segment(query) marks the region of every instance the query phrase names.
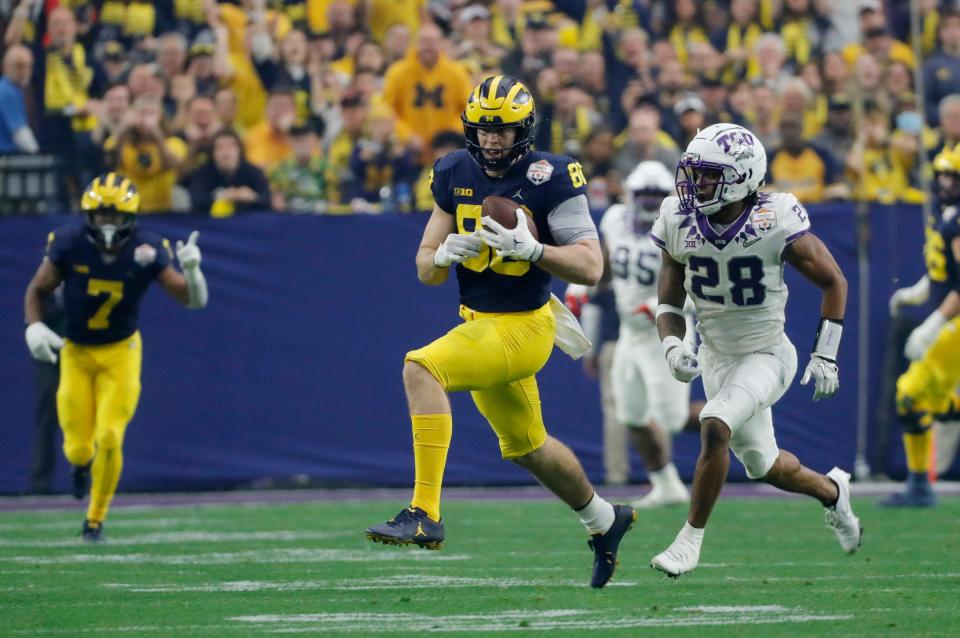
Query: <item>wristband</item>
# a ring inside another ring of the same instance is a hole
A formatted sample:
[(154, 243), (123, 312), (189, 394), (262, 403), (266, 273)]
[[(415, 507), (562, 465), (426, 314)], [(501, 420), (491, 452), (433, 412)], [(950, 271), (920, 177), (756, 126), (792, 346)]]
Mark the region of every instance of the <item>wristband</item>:
[(832, 362), (836, 361), (838, 351), (843, 328), (842, 319), (833, 319), (821, 318), (820, 325), (816, 335), (813, 353)]
[(661, 315), (669, 314), (673, 314), (680, 315), (681, 317), (685, 316), (682, 309), (665, 303), (657, 304), (656, 315), (655, 315), (658, 320)]
[(683, 343), (681, 339), (674, 335), (670, 335), (662, 340), (661, 344), (665, 357), (666, 357), (671, 350), (676, 347), (683, 347)]

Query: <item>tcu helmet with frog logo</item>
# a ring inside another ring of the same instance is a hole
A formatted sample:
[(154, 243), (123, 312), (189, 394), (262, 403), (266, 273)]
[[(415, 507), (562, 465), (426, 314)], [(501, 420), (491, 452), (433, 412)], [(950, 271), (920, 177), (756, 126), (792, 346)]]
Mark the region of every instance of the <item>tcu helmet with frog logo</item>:
[[(727, 204), (742, 200), (758, 190), (763, 185), (767, 167), (766, 151), (755, 135), (743, 127), (727, 123), (719, 123), (701, 130), (688, 145), (678, 164), (676, 175), (676, 187), (682, 206), (707, 215), (714, 214)], [(698, 198), (697, 187), (704, 173), (713, 171), (721, 175), (712, 196), (704, 201)]]

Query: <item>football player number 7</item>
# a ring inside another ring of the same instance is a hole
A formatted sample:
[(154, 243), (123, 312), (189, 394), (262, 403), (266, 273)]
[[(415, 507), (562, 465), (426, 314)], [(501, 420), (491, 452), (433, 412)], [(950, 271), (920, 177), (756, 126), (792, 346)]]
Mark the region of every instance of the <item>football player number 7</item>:
[[(511, 276), (521, 276), (530, 270), (530, 261), (516, 261), (509, 258), (500, 257), (484, 243), (478, 256), (462, 263), (465, 268), (479, 273), (489, 268), (499, 274)], [(458, 204), (456, 211), (457, 229), (460, 234), (469, 234), (473, 232), (479, 227), (482, 209), (481, 205), (467, 204)]]
[(113, 309), (121, 300), (123, 296), (123, 281), (114, 281), (91, 278), (88, 282), (87, 294), (91, 296), (100, 296), (106, 294), (107, 298), (103, 302), (94, 315), (88, 320), (87, 325), (88, 329), (95, 330), (105, 329), (109, 327), (109, 316)]

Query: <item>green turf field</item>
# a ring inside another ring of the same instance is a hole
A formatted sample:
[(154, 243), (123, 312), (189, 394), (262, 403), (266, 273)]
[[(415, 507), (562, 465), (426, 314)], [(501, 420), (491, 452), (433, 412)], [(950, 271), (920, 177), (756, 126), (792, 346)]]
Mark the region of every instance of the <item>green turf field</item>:
[(863, 497), (855, 502), (866, 530), (863, 548), (851, 558), (842, 554), (817, 505), (804, 500), (722, 499), (710, 525), (699, 570), (674, 582), (647, 567), (649, 558), (667, 545), (684, 519), (683, 509), (645, 513), (623, 542), (619, 572), (604, 591), (588, 588), (591, 558), (580, 523), (559, 504), (547, 501), (446, 502), (447, 543), (441, 552), (375, 545), (365, 540), (362, 529), (395, 513), (397, 502), (358, 502), (287, 505), (246, 505), (115, 509), (106, 528), (110, 541), (92, 547), (76, 537), (83, 511), (0, 514), (0, 636), (256, 636), (274, 632), (324, 636), (518, 635), (609, 636), (957, 636), (960, 628), (960, 499), (948, 499), (934, 511), (886, 511)]

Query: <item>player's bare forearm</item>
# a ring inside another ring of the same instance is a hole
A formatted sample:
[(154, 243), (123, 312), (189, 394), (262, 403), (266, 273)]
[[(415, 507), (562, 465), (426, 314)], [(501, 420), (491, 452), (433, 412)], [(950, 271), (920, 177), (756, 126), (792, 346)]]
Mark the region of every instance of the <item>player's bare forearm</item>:
[(435, 265), (434, 258), (437, 250), (450, 234), (457, 232), (456, 217), (442, 209), (435, 203), (433, 210), (424, 231), (415, 261), (419, 280), (426, 285), (438, 285), (445, 282), (449, 274), (449, 267), (442, 268)]
[(809, 232), (786, 247), (783, 254), (784, 259), (823, 291), (821, 314), (823, 318), (842, 320), (844, 316), (847, 294), (847, 282), (831, 253), (819, 238)]
[(27, 325), (43, 320), (43, 304), (45, 300), (59, 285), (61, 278), (55, 266), (46, 260), (40, 266), (26, 288), (24, 303), (24, 315)]
[(448, 278), (450, 267), (444, 268), (437, 267), (434, 263), (434, 258), (436, 251), (436, 247), (421, 245), (417, 253), (416, 262), (418, 277), (421, 282), (426, 285), (438, 285), (444, 283)]
[[(684, 307), (687, 295), (684, 287), (685, 269), (683, 265), (672, 258), (666, 250), (662, 250), (662, 264), (658, 281), (658, 304), (664, 304), (680, 309)], [(656, 323), (661, 341), (670, 335), (683, 339), (686, 333), (686, 320), (683, 315), (671, 312), (658, 315)]]
[(544, 245), (544, 249), (541, 259), (535, 263), (551, 274), (570, 283), (592, 286), (599, 282), (603, 273), (603, 257), (598, 240), (594, 239), (588, 239), (564, 246), (556, 246)]
[(951, 320), (960, 314), (960, 292), (954, 290), (949, 293), (938, 308), (938, 312), (947, 320)]

